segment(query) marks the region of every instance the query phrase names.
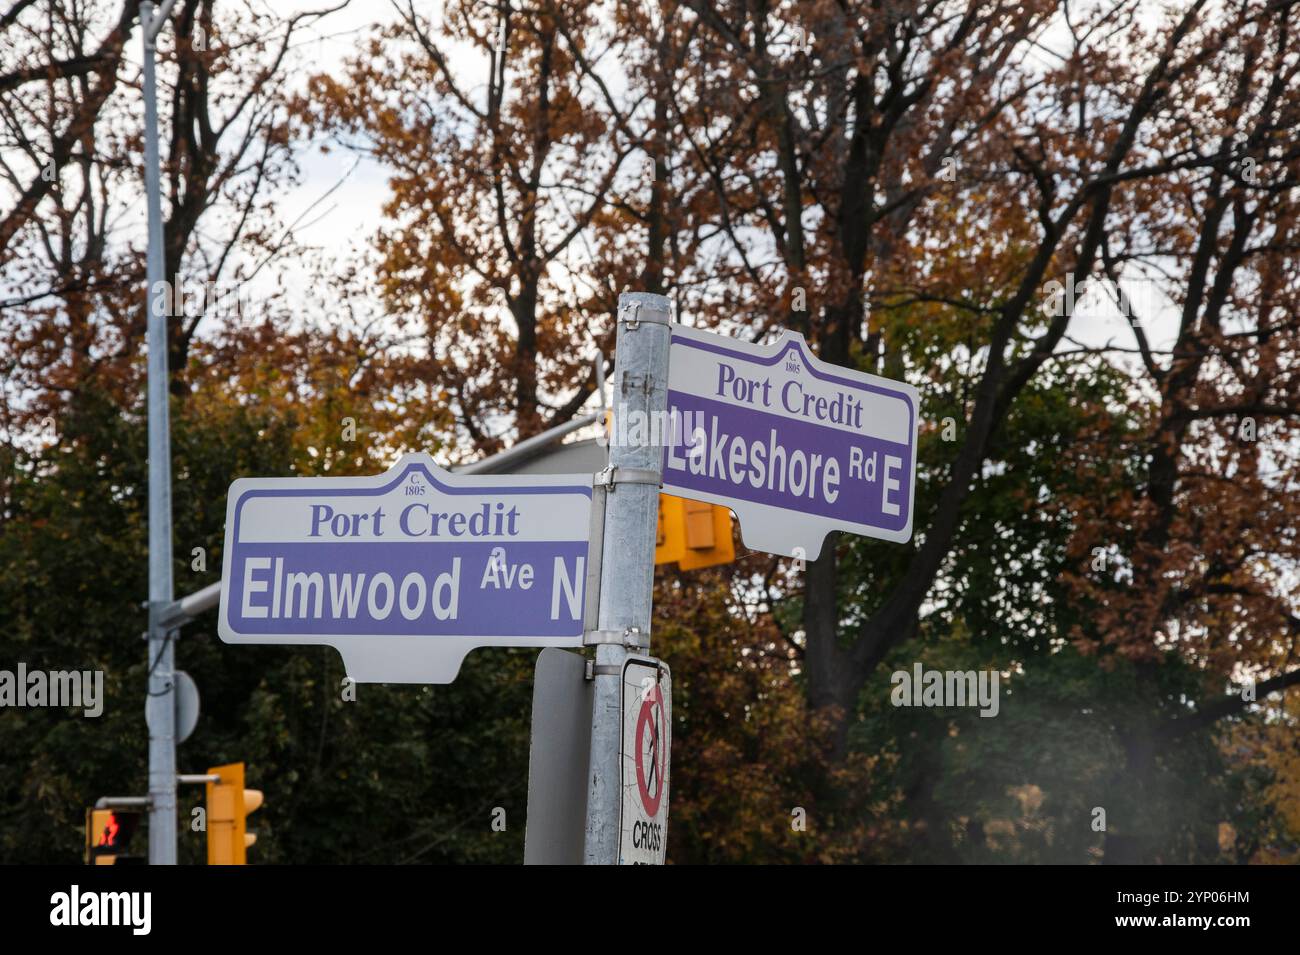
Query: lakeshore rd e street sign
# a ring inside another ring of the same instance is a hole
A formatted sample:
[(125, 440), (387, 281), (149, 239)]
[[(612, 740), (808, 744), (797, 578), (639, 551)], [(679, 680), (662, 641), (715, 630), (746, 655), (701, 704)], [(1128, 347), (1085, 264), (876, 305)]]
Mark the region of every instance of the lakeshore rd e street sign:
[(673, 324), (662, 488), (667, 493), (730, 507), (737, 515), (745, 544), (754, 549), (811, 560), (819, 556), (826, 533), (836, 529), (896, 542), (906, 542), (912, 534), (919, 395), (910, 385), (819, 361), (799, 334), (787, 331), (773, 344), (757, 345)]
[(469, 476), (445, 472), (425, 453), (409, 454), (381, 476), (349, 478), (255, 478), (235, 480), (228, 494), (219, 631), (222, 641), (234, 644), (325, 644), (340, 651), (349, 677), (357, 682), (446, 683), (453, 681), (467, 652), (480, 646), (582, 646), (592, 495), (591, 475)]

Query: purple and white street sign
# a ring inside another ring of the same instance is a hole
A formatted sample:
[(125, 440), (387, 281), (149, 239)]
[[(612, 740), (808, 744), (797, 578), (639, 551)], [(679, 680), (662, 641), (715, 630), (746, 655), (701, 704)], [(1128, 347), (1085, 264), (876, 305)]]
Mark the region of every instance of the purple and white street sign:
[(812, 355), (801, 335), (788, 331), (772, 345), (754, 345), (709, 332), (673, 324), (670, 357), (667, 434), (662, 485), (667, 493), (730, 507), (737, 515), (745, 545), (755, 549), (810, 560), (819, 556), (826, 533), (837, 530), (898, 542), (908, 541), (912, 533), (919, 395), (911, 385), (824, 363)]
[(340, 650), (348, 675), (357, 682), (444, 683), (453, 681), (467, 652), (478, 646), (582, 646), (592, 494), (591, 475), (461, 476), (440, 469), (426, 453), (409, 454), (382, 475), (357, 478), (256, 478), (235, 480), (228, 495), (219, 632), (225, 642), (239, 644), (325, 644)]

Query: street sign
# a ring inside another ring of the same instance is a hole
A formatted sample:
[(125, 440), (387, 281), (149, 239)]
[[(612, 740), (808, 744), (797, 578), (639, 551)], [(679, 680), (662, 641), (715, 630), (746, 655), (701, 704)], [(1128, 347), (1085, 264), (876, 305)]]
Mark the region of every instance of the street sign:
[(146, 723), (151, 731), (161, 731), (164, 726), (159, 723), (169, 699), (173, 709), (174, 717), (172, 724), (175, 744), (179, 745), (188, 739), (196, 726), (200, 711), (200, 699), (196, 683), (185, 671), (174, 670), (172, 692), (155, 697), (149, 697), (146, 701)]
[(623, 741), (621, 754), (622, 782), (619, 864), (663, 864), (665, 860), (669, 792), (671, 735), (671, 674), (666, 664), (650, 657), (628, 656), (624, 662), (622, 684)]
[(663, 476), (664, 492), (730, 507), (738, 515), (743, 541), (752, 548), (809, 560), (818, 557), (826, 534), (835, 529), (897, 542), (908, 541), (912, 533), (919, 395), (911, 385), (828, 364), (814, 357), (801, 335), (787, 330), (774, 344), (757, 345), (673, 324)]
[(555, 648), (543, 648), (536, 663), (531, 726), (524, 864), (529, 865), (579, 865), (583, 864), (586, 796), (591, 730), (593, 683), (586, 678), (587, 659), (581, 655)]
[(426, 453), (408, 454), (384, 474), (369, 477), (239, 479), (228, 494), (219, 631), (224, 642), (240, 644), (326, 644), (340, 650), (349, 677), (358, 682), (445, 683), (453, 681), (467, 652), (478, 646), (582, 646), (592, 490), (590, 475), (473, 476), (452, 474), (438, 467)]
[(180, 744), (188, 739), (196, 726), (200, 713), (200, 698), (196, 683), (186, 671), (175, 670), (176, 715), (174, 725), (176, 743)]
[(144, 721), (151, 732), (161, 732), (160, 717), (164, 716), (162, 709), (169, 701), (175, 714), (172, 725), (177, 747), (187, 740), (199, 721), (199, 687), (185, 670), (173, 670), (172, 692), (144, 699)]

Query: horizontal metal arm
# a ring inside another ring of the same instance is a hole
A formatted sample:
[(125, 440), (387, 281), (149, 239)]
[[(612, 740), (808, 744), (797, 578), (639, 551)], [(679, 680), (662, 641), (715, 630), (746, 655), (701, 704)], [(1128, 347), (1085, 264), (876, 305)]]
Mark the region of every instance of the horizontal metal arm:
[(538, 450), (556, 442), (561, 438), (586, 426), (603, 420), (605, 411), (598, 410), (576, 418), (518, 443), (506, 450), (475, 462), (452, 469), (457, 474), (508, 473), (504, 470), (517, 460), (529, 458)]
[(122, 808), (148, 808), (153, 804), (149, 796), (141, 797), (102, 797), (95, 802), (95, 809)]
[(178, 627), (192, 620), (205, 611), (216, 607), (220, 601), (222, 582), (218, 581), (167, 606), (160, 615), (160, 625), (168, 629)]

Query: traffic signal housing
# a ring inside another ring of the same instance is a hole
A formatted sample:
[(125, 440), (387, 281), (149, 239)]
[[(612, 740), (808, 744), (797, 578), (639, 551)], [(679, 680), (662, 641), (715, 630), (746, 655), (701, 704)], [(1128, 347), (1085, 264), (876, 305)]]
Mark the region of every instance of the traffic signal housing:
[(655, 557), (655, 564), (677, 563), (681, 570), (690, 570), (732, 562), (735, 556), (729, 509), (708, 503), (689, 500), (661, 493), (659, 497), (659, 510)]
[(245, 768), (242, 762), (210, 768), (206, 774), (218, 776), (220, 781), (206, 783), (208, 865), (245, 865), (247, 848), (255, 843), (256, 835), (247, 831), (246, 817), (263, 804), (262, 791), (245, 788)]
[(88, 865), (143, 864), (143, 857), (130, 855), (129, 851), (132, 840), (140, 825), (142, 814), (137, 811), (91, 808), (86, 810), (85, 835), (85, 860)]

